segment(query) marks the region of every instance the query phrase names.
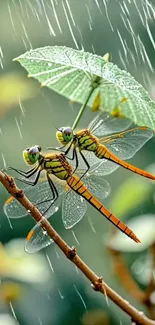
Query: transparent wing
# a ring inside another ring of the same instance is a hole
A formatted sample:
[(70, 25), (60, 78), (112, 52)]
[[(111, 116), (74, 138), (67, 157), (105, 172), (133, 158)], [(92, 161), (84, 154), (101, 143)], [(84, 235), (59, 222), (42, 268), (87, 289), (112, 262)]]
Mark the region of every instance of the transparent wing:
[[(103, 176), (111, 174), (112, 172), (119, 168), (120, 167), (116, 164), (106, 159), (100, 159), (95, 156), (94, 152), (84, 151), (83, 152), (83, 153), (90, 166), (89, 174), (92, 170), (96, 175)], [(82, 159), (77, 149), (78, 156), (79, 166), (75, 173), (78, 176), (86, 171), (86, 165)], [(74, 169), (76, 165), (74, 160), (71, 164), (74, 171)]]
[(120, 166), (117, 164), (105, 159), (98, 159), (98, 163), (93, 166), (92, 169), (95, 174), (101, 177), (104, 176), (111, 174), (113, 172), (119, 168)]
[(64, 226), (66, 229), (70, 229), (82, 219), (86, 212), (87, 208), (86, 202), (83, 197), (82, 197), (72, 190), (68, 190), (66, 193), (62, 202), (62, 219)]
[(137, 128), (134, 128), (121, 133), (100, 139), (100, 143), (104, 144), (110, 151), (116, 155), (121, 159), (128, 159), (134, 156), (134, 155), (140, 148), (144, 146), (144, 145), (148, 140), (152, 138), (153, 134), (152, 130), (146, 127), (141, 127)]
[(132, 121), (123, 117), (114, 117), (110, 114), (107, 112), (102, 112), (93, 119), (89, 125), (88, 128), (92, 134), (98, 137), (106, 135), (110, 135), (110, 134), (122, 131), (130, 127), (132, 123)]
[[(85, 214), (87, 209), (87, 205), (86, 202), (83, 197), (78, 194), (72, 190), (68, 190), (66, 193), (62, 202), (62, 217), (63, 223), (66, 229), (70, 229), (71, 228), (81, 220)], [(109, 195), (110, 191), (110, 186), (108, 182), (102, 179), (97, 175), (96, 176), (94, 170), (90, 170), (90, 172), (85, 175), (82, 179), (84, 183), (92, 194), (97, 197), (101, 199), (105, 198)], [(83, 174), (83, 170), (79, 170), (77, 174), (80, 178)]]
[[(88, 162), (90, 166), (91, 167), (99, 162), (99, 159), (95, 156), (94, 152), (92, 152), (84, 150), (83, 153)], [(78, 159), (78, 169), (76, 170), (80, 171), (78, 170), (82, 171), (81, 170), (85, 171), (86, 169), (87, 168), (85, 163), (79, 152), (79, 151), (78, 147), (76, 150)], [(72, 165), (73, 169), (74, 170), (76, 166), (76, 161), (75, 159), (73, 160), (68, 160), (71, 165)]]
[[(89, 164), (90, 168), (90, 170), (95, 170), (96, 175), (104, 176), (110, 174), (118, 168), (119, 168), (119, 166), (105, 159), (100, 159), (95, 156), (94, 152), (84, 151), (83, 152), (83, 153), (86, 159)], [(81, 174), (85, 172), (87, 167), (84, 161), (80, 155), (78, 150), (77, 148), (78, 160), (78, 167), (75, 173), (77, 175)], [(75, 159), (74, 161), (69, 161), (69, 162), (72, 166), (73, 170), (75, 169), (76, 165)], [(100, 166), (102, 163), (102, 169)]]
[[(85, 157), (89, 163), (90, 167), (90, 171), (89, 172), (91, 171), (95, 173), (97, 174), (95, 175), (103, 176), (111, 174), (114, 171), (120, 167), (116, 164), (112, 162), (107, 160), (108, 159), (101, 159), (97, 158), (93, 152), (83, 151)], [(86, 167), (85, 168), (86, 170)]]
[[(68, 192), (63, 192), (63, 196), (62, 196), (58, 199), (59, 203), (62, 201), (62, 220), (64, 225), (66, 229), (68, 229), (72, 227), (81, 220), (84, 215), (85, 215), (87, 208), (85, 200), (73, 191), (69, 190), (66, 191)], [(29, 253), (34, 253), (50, 245), (53, 241), (41, 227), (40, 224), (36, 224), (32, 229), (29, 234), (25, 246), (25, 250)]]
[[(57, 205), (60, 205), (62, 199), (62, 218), (64, 225), (67, 229), (71, 228), (82, 219), (85, 214), (87, 209), (87, 205), (84, 199), (73, 191), (69, 190), (63, 193), (65, 194), (59, 198)], [(28, 253), (34, 253), (50, 245), (53, 241), (41, 227), (39, 223), (30, 231), (31, 235), (28, 238), (26, 242), (25, 249)], [(92, 193), (94, 195), (101, 198), (101, 199), (107, 197), (110, 192), (110, 186), (106, 181), (95, 175), (93, 171), (89, 171), (91, 172), (84, 177), (84, 183), (89, 189)], [(81, 177), (84, 171), (82, 170), (77, 174)], [(49, 215), (54, 214), (49, 211)], [(54, 181), (56, 186), (55, 179)]]
[[(24, 192), (27, 197), (33, 204), (37, 206), (40, 212), (43, 213), (48, 209), (51, 204), (51, 201), (45, 202), (41, 203), (43, 204), (38, 204), (38, 203), (49, 199), (52, 198), (52, 194), (48, 183), (44, 178), (44, 180), (40, 179), (40, 181), (34, 186), (36, 187), (30, 186), (25, 187)], [(9, 198), (5, 203), (3, 209), (4, 207), (4, 213), (10, 218), (20, 218), (25, 217), (28, 213), (24, 207), (14, 198), (13, 197), (9, 197)], [(45, 215), (48, 218), (58, 210), (59, 206), (60, 205), (58, 199), (50, 208)], [(63, 193), (64, 188), (64, 184), (61, 182), (57, 183), (57, 190), (59, 194)]]
[(87, 175), (82, 178), (82, 180), (92, 194), (96, 197), (100, 199), (104, 199), (105, 198), (109, 195), (110, 191), (110, 186), (108, 182), (100, 177), (100, 176), (92, 174), (94, 173), (89, 172)]
[(48, 235), (46, 231), (42, 229), (39, 223), (35, 225), (29, 233), (27, 237), (27, 239), (25, 245), (25, 251), (29, 253), (34, 253), (50, 245), (53, 241)]

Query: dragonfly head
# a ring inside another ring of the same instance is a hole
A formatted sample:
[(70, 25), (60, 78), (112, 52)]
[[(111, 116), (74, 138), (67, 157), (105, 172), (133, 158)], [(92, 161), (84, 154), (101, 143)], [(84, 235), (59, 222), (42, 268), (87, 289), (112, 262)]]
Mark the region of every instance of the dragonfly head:
[(23, 156), (24, 160), (27, 164), (32, 165), (36, 163), (39, 159), (40, 157), (41, 147), (37, 145), (34, 146), (29, 148), (26, 148), (23, 152)]
[(56, 136), (59, 142), (64, 145), (70, 142), (73, 138), (73, 131), (71, 127), (62, 127), (56, 132)]

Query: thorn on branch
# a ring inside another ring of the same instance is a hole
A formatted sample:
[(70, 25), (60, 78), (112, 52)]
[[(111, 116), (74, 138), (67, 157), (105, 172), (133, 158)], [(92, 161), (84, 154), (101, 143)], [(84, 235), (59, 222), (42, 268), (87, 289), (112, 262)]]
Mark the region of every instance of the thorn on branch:
[(103, 278), (102, 277), (98, 277), (98, 278), (92, 285), (91, 283), (92, 288), (96, 291), (101, 291), (102, 286), (103, 282)]
[(13, 177), (11, 177), (4, 172), (3, 172), (5, 176), (6, 181), (9, 183), (9, 187), (13, 188), (15, 185)]
[(71, 260), (73, 260), (74, 256), (75, 258), (76, 253), (76, 249), (77, 248), (73, 247), (69, 249), (67, 253), (67, 258)]
[[(14, 178), (6, 174), (4, 170), (3, 173), (5, 176), (5, 180), (8, 182), (10, 190), (11, 189), (17, 188), (16, 187), (16, 185), (14, 181)], [(22, 198), (24, 194), (23, 190), (21, 189), (17, 190), (19, 191), (16, 190), (13, 196), (17, 199)], [(8, 190), (9, 194), (10, 192), (8, 188)]]
[(131, 317), (131, 325), (138, 325), (140, 324), (136, 323)]
[(22, 189), (19, 190), (19, 191), (15, 193), (15, 197), (18, 198), (22, 198), (24, 195), (24, 193)]

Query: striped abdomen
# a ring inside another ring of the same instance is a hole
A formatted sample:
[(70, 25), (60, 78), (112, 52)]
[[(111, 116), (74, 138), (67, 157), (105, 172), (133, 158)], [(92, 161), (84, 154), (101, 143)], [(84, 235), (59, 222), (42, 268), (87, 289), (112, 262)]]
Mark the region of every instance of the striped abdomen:
[(121, 221), (108, 210), (94, 197), (84, 184), (78, 177), (73, 175), (74, 176), (69, 176), (67, 180), (67, 184), (68, 184), (70, 188), (83, 197), (95, 208), (112, 223), (125, 234), (136, 242), (140, 242), (140, 241), (132, 231), (131, 229), (130, 229)]
[(147, 178), (149, 178), (155, 180), (155, 176), (146, 171), (145, 171), (134, 166), (120, 159), (110, 151), (106, 148), (107, 147), (101, 144), (98, 144), (96, 152), (96, 156), (100, 159), (107, 159), (114, 162), (115, 163), (131, 171)]

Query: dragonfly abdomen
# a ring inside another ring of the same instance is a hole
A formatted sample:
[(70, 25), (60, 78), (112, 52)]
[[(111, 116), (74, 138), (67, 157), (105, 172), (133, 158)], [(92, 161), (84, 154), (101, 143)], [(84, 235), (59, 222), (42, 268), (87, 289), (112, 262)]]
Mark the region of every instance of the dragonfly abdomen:
[(113, 224), (120, 230), (125, 234), (136, 242), (140, 242), (140, 241), (132, 231), (130, 228), (129, 228), (121, 221), (115, 216), (107, 209), (105, 208), (101, 202), (94, 197), (81, 180), (76, 176), (72, 175), (67, 180), (67, 184), (68, 184), (70, 188), (83, 197), (96, 209)]
[(105, 145), (99, 144), (96, 152), (96, 156), (101, 159), (104, 158), (109, 160), (131, 171), (137, 174), (145, 177), (151, 179), (155, 180), (155, 176), (146, 171), (136, 167), (132, 165), (127, 162), (122, 160), (107, 149)]
[(110, 159), (111, 154), (109, 150), (107, 150), (107, 148), (103, 145), (98, 143), (97, 149), (95, 153), (98, 158), (101, 159), (105, 158)]

